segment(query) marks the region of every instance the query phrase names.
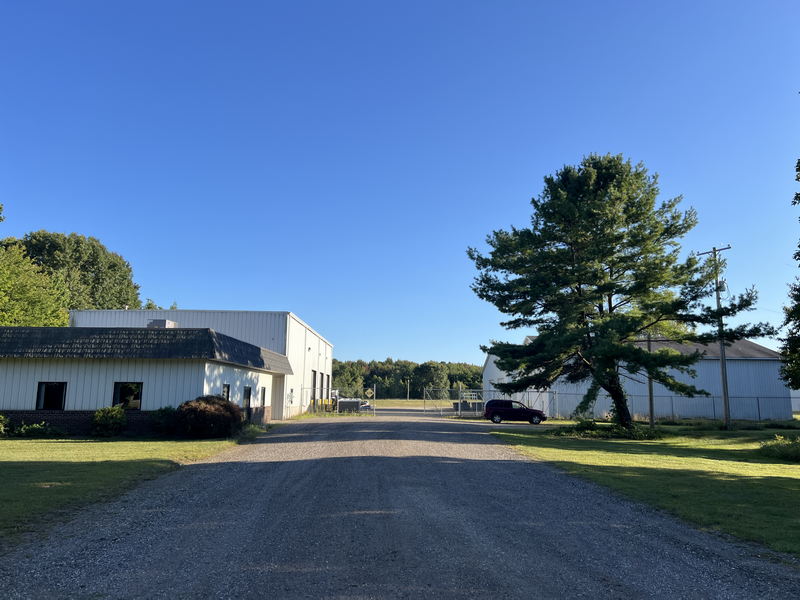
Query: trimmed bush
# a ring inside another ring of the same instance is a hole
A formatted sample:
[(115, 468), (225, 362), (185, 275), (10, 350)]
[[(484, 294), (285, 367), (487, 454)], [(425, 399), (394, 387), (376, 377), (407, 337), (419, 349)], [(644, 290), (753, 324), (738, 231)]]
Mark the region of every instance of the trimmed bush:
[(200, 439), (211, 438), (231, 437), (237, 433), (242, 426), (242, 412), (240, 408), (223, 397), (222, 396), (201, 396), (196, 399), (182, 403), (178, 408), (175, 414), (175, 430), (177, 434), (187, 437)]
[(116, 406), (104, 407), (99, 409), (94, 413), (92, 421), (92, 434), (96, 436), (105, 437), (112, 437), (118, 435), (124, 430), (127, 420), (124, 409), (120, 404)]
[(13, 430), (13, 435), (17, 437), (60, 437), (64, 435), (62, 431), (42, 421), (41, 423), (26, 424), (23, 422)]
[(10, 419), (7, 416), (0, 414), (0, 437), (6, 437), (10, 435), (12, 430), (12, 427)]
[(175, 433), (176, 425), (176, 408), (169, 406), (165, 406), (154, 411), (151, 416), (154, 431), (161, 435), (172, 435)]
[(764, 456), (777, 459), (796, 462), (800, 462), (800, 435), (792, 439), (779, 435), (775, 435), (774, 439), (762, 443), (759, 449), (759, 453)]

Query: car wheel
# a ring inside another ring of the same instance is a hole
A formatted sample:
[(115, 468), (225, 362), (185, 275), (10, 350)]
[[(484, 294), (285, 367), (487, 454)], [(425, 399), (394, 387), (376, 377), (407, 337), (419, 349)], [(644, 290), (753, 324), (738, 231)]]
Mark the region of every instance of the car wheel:
[(494, 423), (498, 424), (502, 422), (502, 419), (500, 415), (498, 414), (494, 414), (493, 416), (492, 414), (491, 421)]
[(534, 415), (530, 420), (530, 423), (535, 425), (541, 423), (541, 419), (538, 415)]

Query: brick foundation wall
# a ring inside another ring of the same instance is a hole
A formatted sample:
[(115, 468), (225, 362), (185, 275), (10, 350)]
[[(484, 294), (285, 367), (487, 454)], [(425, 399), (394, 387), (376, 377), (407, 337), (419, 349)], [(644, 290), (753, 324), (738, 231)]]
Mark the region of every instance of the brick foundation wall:
[[(8, 417), (15, 426), (24, 421), (26, 424), (39, 423), (43, 421), (69, 435), (90, 435), (94, 411), (27, 410), (5, 410), (1, 413)], [(153, 426), (152, 411), (126, 410), (127, 421), (125, 435), (149, 435), (154, 433)], [(271, 419), (271, 407), (252, 407), (250, 422), (261, 425), (267, 425)]]
[[(18, 425), (23, 421), (28, 424), (45, 422), (69, 435), (90, 435), (94, 411), (29, 410), (3, 410), (2, 414), (7, 415), (14, 425)], [(151, 411), (126, 411), (127, 421), (125, 435), (147, 435), (153, 433)]]

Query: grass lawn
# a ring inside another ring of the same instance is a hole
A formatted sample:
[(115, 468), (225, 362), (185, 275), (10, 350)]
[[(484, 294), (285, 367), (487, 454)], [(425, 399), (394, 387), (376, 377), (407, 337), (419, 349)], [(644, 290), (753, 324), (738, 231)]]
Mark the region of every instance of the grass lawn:
[(609, 487), (631, 498), (666, 510), (703, 528), (714, 529), (763, 544), (775, 550), (800, 555), (800, 464), (781, 462), (759, 456), (756, 451), (760, 442), (779, 434), (793, 437), (800, 434), (799, 430), (717, 431), (699, 431), (690, 427), (661, 427), (668, 432), (664, 439), (647, 441), (584, 439), (553, 436), (546, 431), (494, 431), (495, 435), (527, 454), (555, 465), (571, 473)]
[(342, 412), (310, 412), (302, 413), (293, 417), (292, 420), (299, 420), (319, 418), (330, 418), (353, 417), (353, 418), (360, 417), (371, 417), (375, 416), (371, 409), (366, 411), (352, 412), (354, 411)]
[(236, 443), (229, 440), (175, 441), (142, 439), (138, 440), (73, 439), (0, 439), (0, 538), (26, 531), (36, 523), (54, 518), (61, 512), (114, 496), (144, 479), (149, 479), (176, 468), (181, 464), (204, 458)]
[[(370, 403), (378, 408), (423, 408), (424, 402), (422, 399), (413, 399), (407, 400), (404, 398), (399, 399), (376, 399), (370, 400)], [(427, 401), (428, 406), (432, 405), (431, 401)], [(446, 401), (440, 401), (440, 403), (444, 403)]]

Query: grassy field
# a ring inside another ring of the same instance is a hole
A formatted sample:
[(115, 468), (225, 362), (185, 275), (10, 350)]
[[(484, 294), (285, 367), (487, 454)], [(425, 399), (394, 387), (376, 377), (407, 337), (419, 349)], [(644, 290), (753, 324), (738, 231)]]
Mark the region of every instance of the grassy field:
[[(403, 398), (401, 399), (379, 399), (371, 400), (370, 403), (375, 405), (378, 408), (423, 408), (424, 402), (422, 399), (413, 399), (407, 400)], [(427, 405), (431, 405), (431, 401), (428, 401)]]
[(375, 416), (371, 409), (358, 412), (340, 412), (342, 413), (334, 412), (310, 412), (302, 413), (293, 417), (292, 420), (301, 420), (319, 418), (366, 417), (371, 417)]
[(176, 468), (183, 463), (194, 461), (215, 453), (236, 443), (229, 440), (186, 441), (67, 439), (1, 439), (0, 447), (0, 538), (28, 530), (33, 524), (54, 518), (61, 512), (114, 496), (142, 480), (152, 478)]
[(666, 510), (701, 527), (717, 530), (763, 544), (775, 550), (800, 555), (800, 465), (761, 457), (756, 452), (760, 442), (772, 438), (776, 433), (792, 437), (799, 434), (799, 430), (699, 431), (690, 427), (662, 427), (667, 433), (663, 439), (647, 441), (584, 439), (553, 436), (546, 431), (494, 432), (500, 438), (531, 456), (551, 463), (571, 473), (609, 487), (631, 498)]

